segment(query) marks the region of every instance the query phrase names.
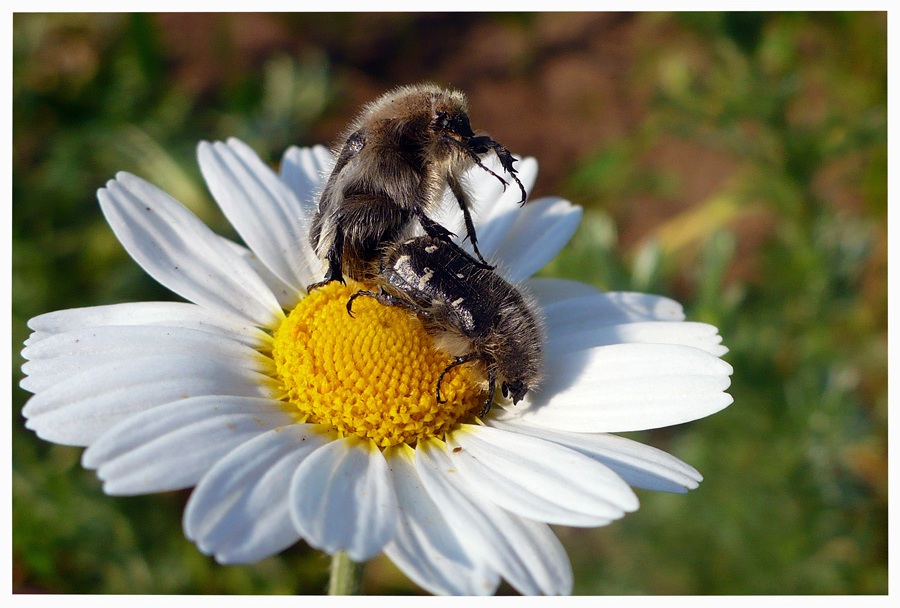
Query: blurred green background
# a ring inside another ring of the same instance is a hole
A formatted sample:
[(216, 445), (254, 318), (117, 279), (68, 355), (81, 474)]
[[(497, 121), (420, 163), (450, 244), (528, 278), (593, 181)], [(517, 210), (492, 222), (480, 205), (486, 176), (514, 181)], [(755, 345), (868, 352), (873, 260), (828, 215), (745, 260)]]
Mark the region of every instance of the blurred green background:
[[(585, 207), (585, 218), (571, 244), (542, 274), (574, 278), (606, 289), (649, 291), (683, 301), (690, 318), (716, 324), (732, 352), (734, 404), (722, 413), (687, 425), (634, 435), (691, 463), (706, 476), (699, 489), (683, 496), (639, 491), (642, 509), (605, 529), (558, 531), (573, 560), (577, 594), (885, 594), (887, 589), (887, 24), (886, 13), (742, 13), (364, 14), (16, 14), (13, 18), (13, 230), (12, 320), (13, 590), (17, 592), (98, 593), (316, 594), (324, 591), (329, 559), (302, 545), (248, 567), (224, 567), (201, 555), (181, 534), (181, 514), (188, 492), (126, 498), (108, 497), (79, 462), (81, 450), (44, 443), (23, 428), (20, 351), (29, 317), (56, 309), (170, 297), (127, 257), (102, 219), (94, 193), (119, 170), (131, 171), (164, 188), (223, 234), (231, 234), (203, 185), (194, 156), (198, 140), (239, 136), (274, 164), (289, 144), (332, 143), (361, 104), (399, 84), (430, 80), (467, 91), (473, 123), (517, 153), (536, 157), (542, 167), (533, 196), (560, 194)], [(368, 567), (363, 590), (380, 594), (421, 593), (387, 560), (379, 557)]]

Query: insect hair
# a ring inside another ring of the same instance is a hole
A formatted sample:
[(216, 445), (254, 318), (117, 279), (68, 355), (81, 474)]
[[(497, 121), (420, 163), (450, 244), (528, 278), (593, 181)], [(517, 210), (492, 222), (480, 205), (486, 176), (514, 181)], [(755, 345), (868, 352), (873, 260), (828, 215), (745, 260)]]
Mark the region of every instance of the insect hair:
[(462, 176), (471, 168), (476, 166), (496, 177), (506, 189), (508, 182), (484, 163), (483, 158), (491, 152), (497, 157), (504, 172), (519, 185), (523, 204), (528, 193), (516, 174), (515, 159), (508, 149), (485, 134), (476, 134), (469, 123), (467, 99), (461, 91), (444, 89), (431, 83), (396, 88), (366, 105), (344, 133), (342, 142), (335, 150), (336, 162), (321, 192), (310, 231), (310, 242), (317, 254), (327, 265), (324, 280), (309, 287), (314, 288), (333, 280), (344, 281), (344, 275), (364, 282), (377, 274), (378, 259), (384, 245), (400, 241), (411, 235), (416, 221), (428, 236), (449, 242), (454, 234), (430, 217), (442, 203), (444, 190), (449, 188), (463, 213), (466, 235), (481, 266), (490, 267), (478, 249), (477, 238), (470, 211), (471, 200)]
[(380, 291), (362, 290), (351, 296), (346, 307), (352, 316), (352, 304), (356, 297), (369, 295), (385, 305), (406, 307), (417, 315), (439, 348), (454, 358), (442, 372), (436, 383), (436, 400), (443, 402), (441, 386), (446, 374), (459, 365), (474, 364), (482, 368), (488, 384), (488, 396), (481, 413), (486, 415), (493, 402), (498, 381), (504, 397), (509, 396), (515, 404), (528, 392), (536, 389), (541, 380), (543, 329), (537, 305), (492, 269), (485, 268), (456, 244), (422, 236), (386, 248), (380, 263), (380, 272), (374, 282)]

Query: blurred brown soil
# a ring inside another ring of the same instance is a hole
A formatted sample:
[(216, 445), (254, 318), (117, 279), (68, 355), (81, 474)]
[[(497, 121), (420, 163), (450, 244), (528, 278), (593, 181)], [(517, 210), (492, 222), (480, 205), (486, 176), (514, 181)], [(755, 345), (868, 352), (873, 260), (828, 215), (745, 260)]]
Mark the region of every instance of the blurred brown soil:
[[(471, 122), (517, 153), (536, 157), (541, 165), (534, 196), (560, 193), (560, 182), (581, 160), (610, 142), (626, 139), (642, 125), (651, 91), (639, 61), (649, 39), (658, 45), (682, 35), (664, 21), (642, 18), (630, 13), (562, 13), (518, 14), (475, 13), (369, 13), (349, 15), (311, 14), (167, 14), (159, 16), (165, 47), (172, 57), (171, 71), (183, 85), (201, 96), (222, 86), (231, 74), (257, 68), (276, 51), (298, 55), (325, 50), (333, 79), (342, 93), (331, 113), (311, 131), (315, 141), (332, 144), (361, 105), (397, 85), (428, 81), (461, 89), (469, 95)], [(688, 178), (681, 181), (682, 190), (676, 200), (636, 199), (617, 212), (621, 238), (626, 246), (640, 240), (655, 224), (715, 192), (733, 169), (732, 160), (681, 140), (661, 141), (647, 163)]]

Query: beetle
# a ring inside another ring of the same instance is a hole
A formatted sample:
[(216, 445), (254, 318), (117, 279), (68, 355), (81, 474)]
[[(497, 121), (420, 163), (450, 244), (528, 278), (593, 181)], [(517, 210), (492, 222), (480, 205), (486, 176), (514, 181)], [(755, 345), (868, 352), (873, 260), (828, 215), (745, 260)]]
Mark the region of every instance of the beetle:
[(494, 270), (486, 267), (453, 242), (430, 236), (420, 236), (386, 247), (380, 260), (379, 273), (373, 282), (379, 291), (360, 290), (351, 295), (346, 306), (349, 314), (353, 316), (352, 306), (355, 299), (362, 296), (373, 297), (383, 305), (404, 307), (417, 314), (440, 348), (452, 355), (453, 361), (440, 373), (434, 392), (439, 403), (445, 402), (441, 394), (441, 385), (446, 374), (456, 367), (468, 363), (482, 364), (488, 383), (488, 396), (479, 415), (486, 416), (494, 400), (496, 385), (500, 384), (502, 394), (517, 404), (529, 390), (535, 390), (541, 380), (543, 331), (536, 306)]

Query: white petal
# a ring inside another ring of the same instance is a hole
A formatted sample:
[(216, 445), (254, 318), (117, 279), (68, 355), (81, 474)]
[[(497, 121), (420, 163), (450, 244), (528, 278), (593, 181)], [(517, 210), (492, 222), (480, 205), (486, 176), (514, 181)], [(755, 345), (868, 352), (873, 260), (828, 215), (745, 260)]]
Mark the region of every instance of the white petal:
[(533, 275), (555, 257), (571, 238), (582, 216), (582, 209), (563, 199), (548, 197), (529, 202), (524, 208), (494, 254), (495, 259), (504, 261), (508, 267), (507, 277), (510, 282), (517, 283)]
[(201, 170), (211, 192), (226, 216), (244, 241), (274, 275), (301, 293), (304, 287), (314, 281), (313, 268), (318, 270), (319, 262), (309, 245), (308, 228), (300, 203), (286, 184), (245, 144), (239, 140), (232, 138), (226, 144), (221, 142), (201, 142), (198, 147), (198, 158)]
[(405, 445), (387, 450), (384, 454), (390, 465), (399, 506), (399, 519), (397, 531), (393, 539), (385, 548), (385, 554), (408, 576), (421, 587), (434, 594), (463, 595), (484, 595), (494, 593), (499, 583), (499, 575), (479, 558), (470, 554), (444, 519), (440, 512), (423, 487), (415, 469), (414, 452), (410, 447)]
[(269, 429), (291, 424), (294, 420), (277, 401), (239, 397), (206, 396), (186, 399), (159, 406), (126, 419), (102, 435), (83, 454), (82, 463), (86, 468), (97, 469), (98, 477), (104, 481), (104, 492), (116, 495), (132, 495), (179, 489), (194, 486), (206, 471), (232, 449)]
[[(444, 189), (442, 203), (429, 213), (430, 218), (456, 235), (454, 241), (464, 249), (471, 254), (472, 250), (468, 240), (463, 215), (458, 202), (448, 187)], [(425, 233), (421, 226), (415, 225), (412, 236), (419, 236)], [(480, 249), (480, 232), (476, 228), (476, 238), (478, 238)], [(474, 190), (468, 189), (469, 194), (475, 194)], [(472, 212), (472, 206), (469, 211)]]
[(32, 396), (23, 409), (23, 414), (28, 420), (25, 427), (32, 429), (43, 439), (67, 445), (89, 446), (102, 433), (124, 419), (152, 407), (194, 396), (211, 395), (230, 395), (250, 397), (272, 398), (276, 396), (277, 386), (271, 378), (227, 363), (188, 355), (167, 355), (134, 358), (98, 367), (72, 377)]
[[(474, 166), (463, 175), (461, 181), (470, 201), (469, 209), (475, 226), (480, 250), (484, 253), (488, 252), (482, 245), (482, 233), (487, 237), (486, 246), (492, 251), (502, 238), (506, 227), (512, 225), (519, 211), (521, 192), (512, 179), (508, 176), (495, 155), (489, 155), (482, 161), (485, 166), (508, 182), (512, 187), (506, 186), (496, 177), (482, 167)], [(432, 219), (458, 235), (457, 243), (463, 244), (466, 237), (464, 219), (457, 200), (449, 188), (445, 188), (441, 205), (429, 213)], [(529, 184), (528, 168), (522, 184), (533, 185), (535, 171)], [(531, 158), (528, 164), (537, 166)], [(492, 232), (496, 233), (496, 237), (489, 237)], [(470, 251), (467, 240), (464, 245)]]
[[(479, 166), (471, 167), (463, 176), (462, 183), (470, 197), (470, 212), (475, 226), (479, 249), (486, 258), (491, 257), (508, 229), (513, 224), (520, 213), (521, 190), (506, 173), (495, 156), (490, 155), (484, 159), (484, 164), (510, 184), (505, 190), (502, 182)], [(432, 220), (456, 234), (455, 241), (469, 253), (473, 253), (464, 222), (464, 218), (457, 200), (447, 187), (443, 194), (442, 204), (429, 213)], [(535, 159), (526, 159), (524, 170), (519, 176), (527, 190), (531, 188), (537, 173)], [(416, 234), (422, 234), (421, 229), (417, 227)]]
[[(505, 171), (497, 158), (493, 155), (489, 155), (482, 161), (485, 166), (508, 182), (507, 186), (488, 171), (478, 166), (471, 167), (463, 176), (463, 182), (469, 193), (472, 204), (472, 216), (476, 225), (484, 225), (488, 223), (488, 218), (497, 213), (498, 205), (511, 211), (520, 207), (521, 193), (514, 181)], [(530, 179), (532, 185), (536, 176), (536, 160), (528, 159), (525, 163), (524, 186)], [(521, 165), (516, 169), (522, 169), (522, 160), (517, 160), (515, 164)], [(523, 180), (523, 174), (519, 174), (519, 179)]]
[(189, 329), (160, 326), (111, 326), (87, 328), (56, 334), (24, 348), (21, 355), (28, 360), (21, 368), (29, 376), (20, 382), (23, 389), (36, 393), (76, 375), (94, 368), (126, 359), (151, 355), (182, 354), (231, 362), (238, 366), (262, 373), (272, 372), (274, 368), (271, 360), (249, 347), (219, 334)]
[(416, 451), (416, 467), (427, 491), (450, 525), (456, 529), (467, 531), (459, 537), (473, 552), (478, 552), (519, 592), (528, 595), (570, 594), (572, 585), (571, 567), (564, 549), (548, 526), (510, 513), (491, 503), (481, 500), (458, 474), (444, 444), (435, 439), (418, 443)]
[(332, 438), (314, 425), (294, 424), (265, 432), (235, 449), (216, 464), (200, 482), (188, 501), (183, 524), (186, 536), (195, 542), (203, 553), (214, 555), (221, 564), (249, 563), (277, 553), (295, 543), (300, 537), (292, 523), (288, 493), (291, 479), (300, 463)]
[(526, 434), (569, 447), (604, 463), (631, 486), (650, 490), (683, 493), (698, 486), (703, 477), (696, 469), (668, 453), (623, 437), (602, 433), (585, 433), (558, 431), (525, 423), (506, 412), (499, 413), (489, 419), (490, 426), (513, 432)]
[(200, 330), (227, 337), (257, 349), (271, 345), (271, 336), (240, 317), (183, 302), (142, 302), (108, 305), (55, 311), (32, 318), (27, 325), (35, 331), (25, 344), (32, 344), (51, 335), (83, 328), (107, 326), (160, 325)]
[(262, 327), (270, 327), (284, 316), (277, 301), (256, 273), (215, 234), (185, 207), (154, 186), (135, 176), (123, 172), (97, 192), (101, 208), (115, 234), (128, 252), (149, 275), (174, 292), (197, 304), (247, 319)]
[(545, 309), (551, 304), (581, 297), (603, 295), (602, 291), (588, 284), (569, 280), (552, 278), (532, 277), (524, 282), (528, 292)]
[(381, 451), (370, 441), (362, 441), (355, 438), (345, 438), (330, 443), (310, 455), (297, 469), (290, 486), (290, 496), (294, 525), (310, 545), (329, 553), (345, 551), (353, 561), (363, 562), (381, 552), (394, 535), (397, 521), (397, 500), (391, 481), (388, 466)]
[(309, 148), (301, 148), (294, 146), (287, 149), (283, 155), (281, 167), (281, 177), (288, 185), (301, 203), (306, 218), (312, 218), (317, 206), (319, 195), (334, 165), (334, 157), (328, 149), (320, 145)]
[(612, 432), (642, 430), (678, 424), (704, 417), (722, 409), (733, 401), (725, 391), (730, 383), (731, 365), (699, 349), (677, 345), (619, 344), (565, 354), (558, 354), (545, 361), (546, 380), (537, 392), (526, 397), (525, 401), (509, 410), (511, 414), (533, 424), (557, 429), (584, 432)]
[(451, 460), (477, 495), (523, 517), (549, 523), (582, 527), (605, 525), (638, 507), (637, 498), (627, 484), (606, 466), (573, 450), (548, 441), (495, 428), (463, 425), (446, 437)]
[[(491, 259), (508, 231), (520, 213), (521, 192), (518, 186), (505, 172), (496, 158), (491, 155), (486, 158), (484, 163), (510, 184), (504, 190), (503, 185), (497, 178), (477, 166), (470, 169), (463, 178), (471, 195), (471, 214), (475, 225), (479, 248), (485, 258)], [(448, 227), (457, 227), (454, 231), (459, 235), (461, 241), (465, 236), (465, 231), (461, 227), (461, 213), (455, 200), (449, 197), (439, 212), (433, 215), (435, 220), (448, 222)], [(527, 191), (531, 190), (537, 175), (537, 162), (532, 158), (526, 158), (518, 163), (519, 177)]]
[[(461, 182), (468, 196), (470, 204), (469, 209), (476, 227), (483, 222), (479, 220), (487, 212), (493, 210), (497, 202), (504, 193), (504, 186), (498, 179), (480, 167), (474, 166), (462, 175)], [(432, 211), (431, 218), (451, 230), (458, 233), (464, 226), (462, 214), (457, 200), (449, 188), (444, 188), (442, 202), (439, 208)], [(503, 175), (504, 171), (496, 158), (488, 158), (483, 164), (499, 174)]]
[(577, 323), (567, 322), (557, 325), (545, 344), (545, 356), (550, 357), (578, 350), (621, 343), (638, 343), (677, 344), (698, 348), (716, 356), (721, 356), (728, 352), (727, 348), (720, 344), (722, 339), (716, 327), (708, 324), (692, 322), (678, 322), (651, 321), (647, 322), (635, 322), (589, 327)]
[(301, 293), (296, 287), (288, 284), (270, 271), (254, 252), (244, 246), (223, 237), (222, 240), (228, 247), (236, 252), (247, 263), (266, 285), (276, 298), (281, 308), (291, 311), (305, 294), (305, 290)]
[[(642, 321), (683, 321), (684, 315), (681, 305), (672, 299), (647, 294), (627, 292), (608, 292), (556, 301), (543, 306), (545, 326), (549, 336), (555, 333), (567, 334), (583, 332), (597, 327)], [(525, 283), (531, 287), (533, 282)]]

